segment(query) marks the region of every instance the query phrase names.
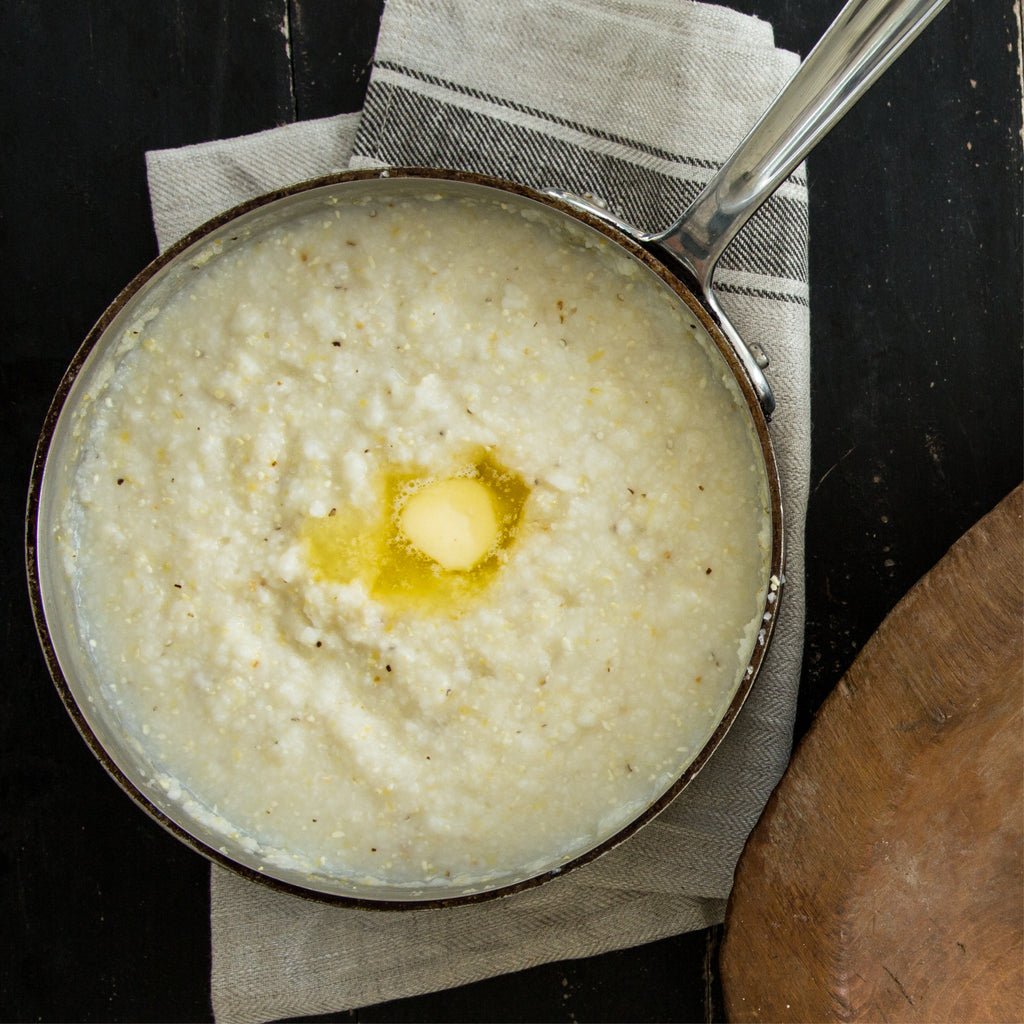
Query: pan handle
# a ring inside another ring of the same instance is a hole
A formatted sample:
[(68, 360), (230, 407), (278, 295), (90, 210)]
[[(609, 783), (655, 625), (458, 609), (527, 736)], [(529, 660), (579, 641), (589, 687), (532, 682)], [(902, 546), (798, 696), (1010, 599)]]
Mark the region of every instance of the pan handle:
[(745, 223), (876, 80), (889, 67), (949, 1), (945, 0), (850, 0), (764, 114), (678, 220), (665, 231), (644, 236), (593, 204), (558, 192), (560, 198), (627, 231), (645, 243), (663, 247), (692, 274), (706, 302), (746, 368), (766, 417), (774, 410), (774, 398), (763, 372), (769, 361), (759, 347), (745, 344), (720, 308), (711, 285), (718, 258)]
[(764, 114), (675, 224), (648, 240), (662, 244), (686, 264), (702, 286), (709, 289), (716, 261), (742, 226), (942, 9), (949, 0), (850, 0)]

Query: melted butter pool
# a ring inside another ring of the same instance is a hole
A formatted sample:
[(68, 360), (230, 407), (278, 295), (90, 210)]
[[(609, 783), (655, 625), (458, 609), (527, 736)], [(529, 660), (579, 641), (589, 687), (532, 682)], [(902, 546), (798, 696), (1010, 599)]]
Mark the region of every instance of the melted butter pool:
[[(421, 467), (386, 467), (378, 474), (376, 507), (370, 512), (350, 507), (334, 507), (327, 516), (307, 518), (301, 529), (307, 560), (316, 581), (347, 584), (361, 581), (373, 598), (391, 606), (410, 607), (437, 613), (453, 612), (487, 586), (508, 560), (531, 489), (519, 475), (505, 467), (487, 449), (477, 449), (442, 472), (432, 472)], [(474, 502), (489, 499), (493, 516), (493, 528), (488, 522), (488, 533), (494, 537), (469, 567), (451, 567), (459, 558), (433, 557), (422, 549), (432, 550), (429, 543), (414, 544), (403, 525), (411, 518), (405, 514), (438, 493), (471, 495)]]

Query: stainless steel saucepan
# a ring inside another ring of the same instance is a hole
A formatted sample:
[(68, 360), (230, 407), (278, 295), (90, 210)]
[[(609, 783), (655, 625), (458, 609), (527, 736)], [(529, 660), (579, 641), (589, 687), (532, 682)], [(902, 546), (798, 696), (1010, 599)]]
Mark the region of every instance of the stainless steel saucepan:
[[(775, 456), (767, 426), (775, 400), (764, 372), (768, 359), (759, 347), (745, 344), (723, 313), (712, 286), (717, 258), (743, 225), (836, 122), (941, 9), (948, 0), (851, 0), (772, 106), (674, 226), (657, 235), (643, 235), (587, 200), (554, 190), (543, 194), (512, 183), (458, 172), (412, 169), (349, 173), (305, 183), (253, 200), (197, 229), (142, 271), (108, 308), (81, 347), (61, 383), (40, 437), (30, 487), (26, 534), (29, 586), (40, 640), (55, 684), (78, 729), (112, 776), (138, 804), (168, 830), (207, 857), (248, 876), (294, 892), (328, 900), (391, 908), (460, 902), (506, 893), (534, 884), (595, 857), (619, 843), (670, 803), (707, 761), (737, 715), (761, 666), (778, 610), (778, 582), (783, 576), (782, 505)], [(146, 783), (153, 773), (145, 752), (119, 729), (116, 711), (102, 702), (73, 622), (74, 599), (52, 536), (55, 510), (69, 484), (74, 441), (72, 423), (86, 388), (100, 377), (129, 326), (146, 310), (177, 289), (213, 244), (229, 249), (236, 237), (256, 225), (277, 224), (329, 200), (344, 202), (369, 194), (403, 196), (427, 189), (451, 196), (488, 193), (514, 204), (529, 204), (538, 216), (574, 220), (615, 243), (624, 256), (658, 277), (707, 333), (741, 389), (749, 414), (750, 430), (763, 457), (772, 519), (770, 575), (774, 582), (764, 603), (764, 626), (733, 697), (709, 741), (662, 794), (624, 826), (564, 863), (555, 850), (549, 863), (471, 890), (463, 887), (394, 890), (384, 885), (364, 885), (263, 863), (244, 842), (231, 839)]]

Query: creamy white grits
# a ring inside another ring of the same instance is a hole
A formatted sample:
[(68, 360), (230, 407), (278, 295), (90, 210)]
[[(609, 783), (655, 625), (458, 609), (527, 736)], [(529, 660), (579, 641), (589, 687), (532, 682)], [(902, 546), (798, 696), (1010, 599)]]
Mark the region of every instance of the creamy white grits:
[(76, 601), (79, 632), (107, 700), (150, 760), (163, 788), (273, 864), (285, 860), (311, 872), (401, 886), (481, 884), (556, 866), (616, 831), (659, 796), (705, 744), (738, 687), (758, 635), (768, 582), (771, 528), (763, 462), (744, 401), (724, 361), (685, 308), (655, 276), (588, 230), (483, 199), (410, 199), (326, 206), (208, 260), (169, 303), (129, 331), (82, 407), (73, 487), (58, 520), (57, 538)]

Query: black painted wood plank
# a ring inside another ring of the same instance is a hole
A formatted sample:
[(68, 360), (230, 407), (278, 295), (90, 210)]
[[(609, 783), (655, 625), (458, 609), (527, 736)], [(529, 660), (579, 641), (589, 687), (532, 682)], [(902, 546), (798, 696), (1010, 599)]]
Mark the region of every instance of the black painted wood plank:
[(887, 613), (962, 533), (1022, 479), (1022, 315), (1021, 102), (1013, 42), (1017, 31), (1010, 6), (951, 3), (808, 161), (810, 192), (813, 452), (808, 531), (808, 608), (806, 649), (798, 731), (805, 730), (818, 706)]
[(25, 495), (35, 435), (65, 366), (97, 315), (157, 250), (150, 222), (143, 156), (145, 150), (256, 130), (290, 119), (294, 110), (283, 27), (285, 4), (174, 3), (102, 4), (6, 0), (0, 28), (0, 123), (2, 183), (0, 190), (0, 304), (4, 337), (0, 350), (0, 428), (5, 480), (2, 511), (4, 684), (0, 689), (0, 916), (0, 1004), (5, 1020), (200, 1020), (209, 1017), (208, 867), (139, 813), (95, 764), (60, 704), (43, 665), (27, 605), (21, 542)]
[(332, 0), (289, 0), (289, 21), (294, 93), (298, 119), (310, 119), (355, 111), (361, 108), (367, 84), (383, 6), (383, 0), (355, 0), (342, 4)]
[(70, 354), (95, 317), (154, 252), (143, 159), (146, 150), (254, 131), (293, 119), (293, 106), (284, 29), (285, 0), (248, 7), (225, 3), (85, 4), (11, 0), (5, 5), (0, 76), (3, 92), (3, 212), (5, 273), (0, 280), (6, 330), (5, 357), (39, 351), (42, 332), (48, 341), (60, 332), (58, 354)]

